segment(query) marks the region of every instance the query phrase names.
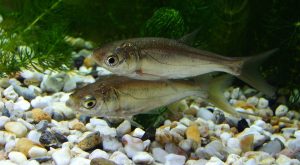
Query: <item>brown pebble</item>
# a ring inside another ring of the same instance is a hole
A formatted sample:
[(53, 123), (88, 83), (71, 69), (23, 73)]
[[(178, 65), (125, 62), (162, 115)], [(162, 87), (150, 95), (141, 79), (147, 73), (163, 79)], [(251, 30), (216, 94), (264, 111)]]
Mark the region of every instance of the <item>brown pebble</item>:
[(30, 140), (26, 138), (20, 138), (17, 142), (15, 147), (14, 150), (17, 151), (21, 152), (27, 156), (28, 158), (28, 152), (31, 148), (35, 146), (44, 148), (41, 145), (37, 144)]
[(243, 153), (244, 151), (244, 153), (249, 151), (253, 151), (254, 143), (254, 135), (252, 134), (250, 134), (245, 136), (240, 140), (240, 144), (242, 151)]
[(39, 122), (43, 120), (47, 120), (49, 123), (51, 120), (51, 116), (47, 113), (43, 111), (43, 110), (39, 108), (36, 108), (32, 110), (32, 115), (33, 119), (35, 122)]
[(197, 110), (196, 109), (192, 107), (193, 108), (190, 108), (184, 111), (185, 114), (188, 115), (196, 116), (197, 112)]
[(78, 147), (85, 151), (92, 149), (96, 147), (102, 143), (102, 137), (101, 139), (100, 134), (99, 132), (95, 132), (90, 134), (78, 143)]
[(95, 66), (95, 61), (93, 60), (91, 56), (89, 56), (85, 58), (83, 64), (84, 62), (84, 66), (86, 66), (88, 68), (93, 66), (94, 64)]
[(102, 158), (95, 158), (91, 160), (90, 165), (117, 165), (117, 164), (110, 160)]
[(197, 125), (196, 124), (192, 124), (192, 125), (188, 127), (186, 131), (186, 135), (187, 139), (191, 139), (198, 143), (200, 142), (200, 132)]
[(71, 129), (77, 130), (83, 132), (85, 132), (87, 130), (85, 126), (82, 122), (76, 122), (72, 127)]

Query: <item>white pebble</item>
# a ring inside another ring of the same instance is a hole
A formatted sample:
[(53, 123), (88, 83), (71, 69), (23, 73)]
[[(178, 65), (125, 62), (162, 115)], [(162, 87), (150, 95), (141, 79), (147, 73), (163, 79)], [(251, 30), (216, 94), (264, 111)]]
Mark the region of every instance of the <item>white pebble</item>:
[(4, 128), (4, 126), (7, 122), (11, 121), (9, 120), (11, 119), (5, 116), (0, 116), (0, 129)]
[(63, 87), (63, 91), (65, 92), (69, 92), (75, 89), (76, 87), (76, 81), (74, 81), (74, 78), (69, 76), (67, 76)]
[(226, 162), (228, 164), (233, 164), (239, 161), (240, 157), (240, 156), (235, 154), (231, 154), (229, 155), (228, 156)]
[(78, 143), (79, 141), (79, 137), (81, 136), (77, 135), (70, 135), (68, 136), (67, 137), (68, 141), (72, 143)]
[(133, 164), (131, 160), (123, 153), (119, 151), (115, 151), (110, 157), (109, 159), (119, 165), (124, 165), (122, 164), (126, 165), (130, 165)]
[(275, 113), (275, 115), (279, 117), (285, 116), (286, 115), (288, 111), (288, 107), (284, 105), (280, 105), (276, 108)]
[(9, 160), (0, 160), (0, 165), (18, 165)]
[(30, 103), (21, 96), (22, 97), (17, 98), (19, 99), (14, 103), (13, 109), (16, 111), (22, 111), (22, 112), (26, 111), (30, 109)]
[(5, 129), (8, 131), (13, 133), (16, 134), (17, 137), (23, 137), (25, 136), (27, 132), (27, 128), (22, 124), (19, 122), (7, 122), (5, 125)]
[(27, 160), (26, 156), (22, 153), (20, 152), (13, 151), (8, 154), (8, 158), (13, 162), (18, 163), (16, 164), (20, 164)]
[(133, 132), (132, 131), (132, 135), (133, 137), (142, 138), (145, 133), (145, 131), (140, 128), (135, 128)]
[(264, 98), (260, 98), (258, 102), (257, 108), (258, 107), (259, 109), (263, 109), (268, 107), (269, 101)]
[(36, 130), (32, 130), (27, 134), (27, 138), (32, 141), (38, 144), (40, 144), (39, 140), (41, 136), (41, 132), (39, 132)]
[(186, 126), (190, 126), (191, 120), (185, 117), (181, 119), (180, 119), (179, 123), (180, 122)]
[(165, 163), (166, 159), (165, 157), (169, 154), (167, 152), (161, 148), (153, 148), (152, 151), (153, 156), (155, 160), (161, 163)]
[(132, 159), (134, 163), (138, 164), (142, 164), (149, 165), (153, 163), (154, 161), (153, 157), (148, 153), (146, 152), (139, 152), (135, 155), (134, 155)]
[(144, 149), (144, 145), (142, 140), (138, 138), (135, 138), (127, 134), (122, 137), (122, 141), (125, 145), (124, 150), (125, 148), (125, 151), (128, 156), (128, 157), (132, 158), (137, 152), (145, 150)]
[(90, 124), (95, 127), (96, 126), (108, 126), (107, 122), (104, 120), (103, 119), (91, 118), (90, 120)]
[(109, 154), (104, 151), (100, 149), (98, 149), (94, 150), (89, 156), (90, 161), (91, 160), (95, 158), (101, 158), (108, 159), (109, 158)]
[(99, 131), (101, 136), (108, 136), (115, 137), (117, 135), (116, 128), (114, 128), (106, 126), (101, 126), (99, 125), (95, 127), (94, 130), (95, 131)]
[(10, 86), (3, 91), (3, 95), (8, 99), (15, 101), (18, 97), (18, 95), (14, 90), (13, 86), (12, 85)]
[(35, 99), (31, 100), (31, 104), (33, 108), (44, 108), (48, 106), (52, 101), (53, 100), (51, 96), (47, 96), (41, 97), (43, 96), (37, 96)]
[(14, 140), (10, 140), (12, 141), (8, 141), (5, 145), (5, 152), (7, 153), (13, 150), (16, 144), (16, 141)]
[(65, 78), (66, 78), (66, 74), (57, 74), (55, 75), (46, 75), (44, 76), (40, 86), (42, 87), (40, 88), (44, 91), (50, 92), (54, 92), (55, 93), (60, 91), (63, 87)]
[(104, 136), (103, 139), (102, 143), (103, 147), (104, 150), (109, 151), (116, 151), (121, 148), (122, 148), (122, 144), (114, 137), (108, 136)]
[(189, 139), (185, 139), (185, 140), (180, 141), (178, 145), (179, 147), (188, 152), (189, 151), (191, 150), (192, 146), (193, 140)]
[(259, 100), (256, 96), (251, 96), (253, 97), (249, 97), (247, 100), (247, 103), (252, 105), (255, 106), (258, 104)]
[(168, 154), (165, 158), (166, 160), (165, 165), (184, 165), (186, 159), (185, 156), (173, 154)]
[(298, 131), (295, 131), (294, 136), (297, 138), (295, 139), (300, 139), (300, 130), (296, 130)]
[(16, 139), (16, 135), (12, 133), (5, 131), (0, 131), (0, 144), (4, 145), (5, 144), (8, 142)]
[(74, 155), (75, 153), (75, 157), (82, 157), (87, 158), (89, 155), (89, 153), (85, 151), (84, 151), (80, 148), (78, 146), (74, 146), (71, 150), (72, 154)]
[(121, 137), (122, 136), (130, 132), (131, 130), (131, 126), (130, 121), (126, 120), (124, 120), (116, 129), (117, 135)]
[(76, 157), (72, 159), (70, 165), (90, 165), (91, 160), (81, 157)]
[(205, 164), (208, 165), (225, 165), (225, 163), (224, 163), (218, 158), (214, 156), (210, 158), (210, 160)]
[(40, 163), (38, 161), (34, 160), (28, 160), (24, 162), (20, 165), (40, 165)]
[(234, 88), (231, 93), (231, 98), (233, 99), (237, 99), (239, 96), (240, 92), (240, 88)]
[(211, 121), (215, 120), (215, 118), (212, 112), (205, 108), (201, 108), (203, 107), (197, 109), (197, 117), (199, 117), (205, 120), (213, 120)]
[(71, 152), (69, 148), (65, 147), (66, 148), (59, 149), (52, 154), (52, 157), (54, 161), (57, 165), (69, 165), (71, 158)]
[[(0, 98), (0, 101), (0, 111), (2, 111), (4, 109), (5, 105), (2, 101)], [(1, 95), (1, 89), (0, 91), (0, 97), (1, 99), (2, 98)]]
[(43, 148), (35, 146), (33, 147), (28, 151), (28, 155), (32, 158), (40, 157), (48, 155), (47, 154), (47, 150)]
[(233, 135), (227, 132), (223, 132), (220, 136), (221, 140), (222, 140), (223, 144), (226, 144), (228, 140), (228, 138), (229, 140), (232, 136)]

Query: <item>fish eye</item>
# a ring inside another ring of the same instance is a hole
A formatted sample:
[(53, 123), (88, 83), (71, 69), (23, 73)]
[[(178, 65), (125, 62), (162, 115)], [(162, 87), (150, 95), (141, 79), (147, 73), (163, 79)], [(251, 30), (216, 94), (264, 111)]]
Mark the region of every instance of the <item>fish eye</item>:
[(110, 55), (112, 56), (108, 56), (106, 60), (106, 64), (110, 66), (115, 66), (119, 61), (118, 57), (114, 55)]
[(95, 97), (91, 96), (86, 96), (83, 100), (83, 106), (88, 109), (89, 109), (93, 108), (96, 104), (96, 100)]

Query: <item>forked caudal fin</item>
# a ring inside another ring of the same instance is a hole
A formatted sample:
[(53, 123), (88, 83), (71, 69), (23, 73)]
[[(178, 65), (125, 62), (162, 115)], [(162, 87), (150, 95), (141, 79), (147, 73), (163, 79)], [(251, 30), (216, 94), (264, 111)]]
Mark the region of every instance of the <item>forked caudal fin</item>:
[(265, 94), (270, 97), (273, 97), (275, 94), (275, 88), (270, 85), (267, 83), (259, 72), (259, 67), (263, 62), (266, 59), (271, 55), (277, 51), (279, 50), (276, 48), (260, 54), (253, 57), (246, 58), (246, 59), (243, 64), (241, 72), (241, 75), (238, 76), (239, 78), (253, 87), (257, 89)]
[(204, 80), (202, 76), (202, 81), (199, 77), (197, 80), (199, 82), (203, 81), (206, 83), (208, 83), (208, 98), (207, 100), (212, 103), (217, 107), (226, 112), (236, 117), (238, 117), (240, 116), (235, 110), (228, 102), (224, 95), (224, 91), (231, 83), (234, 77), (230, 75), (226, 74), (209, 80), (208, 81), (207, 76)]

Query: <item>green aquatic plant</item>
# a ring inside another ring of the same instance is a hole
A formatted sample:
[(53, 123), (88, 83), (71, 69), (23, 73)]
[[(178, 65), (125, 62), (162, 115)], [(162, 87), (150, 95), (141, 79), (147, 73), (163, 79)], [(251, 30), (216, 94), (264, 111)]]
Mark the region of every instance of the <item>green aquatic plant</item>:
[[(65, 32), (64, 26), (62, 24), (53, 22), (47, 22), (47, 16), (61, 4), (62, 0), (58, 0), (51, 3), (41, 3), (35, 7), (42, 11), (40, 14), (34, 13), (29, 13), (25, 9), (18, 12), (11, 12), (7, 11), (4, 16), (4, 22), (0, 24), (0, 76), (10, 75), (25, 68), (33, 68), (40, 71), (47, 69), (53, 70), (58, 69), (66, 69), (71, 63), (71, 50), (64, 40)], [(29, 22), (28, 16), (32, 15), (36, 16)], [(24, 1), (25, 8), (28, 1)], [(24, 14), (28, 14), (25, 17)]]

